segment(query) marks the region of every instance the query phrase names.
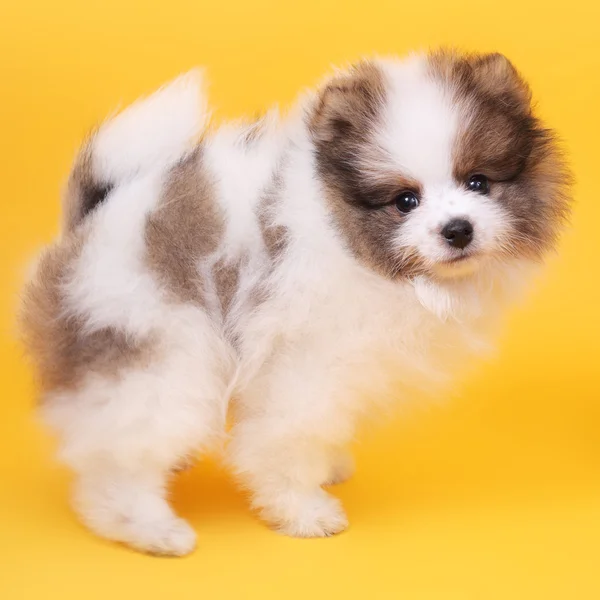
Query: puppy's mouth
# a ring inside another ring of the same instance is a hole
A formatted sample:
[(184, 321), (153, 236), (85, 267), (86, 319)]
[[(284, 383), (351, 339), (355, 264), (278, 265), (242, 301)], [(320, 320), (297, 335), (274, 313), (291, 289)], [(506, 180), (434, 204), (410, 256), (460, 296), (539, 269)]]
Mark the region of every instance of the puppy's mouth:
[(479, 264), (478, 257), (478, 253), (474, 252), (463, 252), (447, 259), (437, 262), (434, 269), (435, 274), (443, 278), (458, 278), (470, 275), (477, 271)]
[(474, 258), (474, 254), (472, 253), (464, 253), (459, 255), (443, 261), (441, 261), (441, 264), (451, 265), (456, 264), (467, 261), (470, 259)]

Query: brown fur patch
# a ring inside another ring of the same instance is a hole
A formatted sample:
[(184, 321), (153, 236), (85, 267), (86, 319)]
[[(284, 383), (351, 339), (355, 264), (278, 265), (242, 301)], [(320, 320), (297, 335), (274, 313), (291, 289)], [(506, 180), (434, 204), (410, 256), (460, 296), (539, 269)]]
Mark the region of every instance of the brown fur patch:
[(289, 230), (284, 226), (274, 222), (274, 209), (281, 196), (283, 183), (282, 180), (282, 165), (279, 165), (274, 174), (258, 205), (258, 221), (265, 246), (270, 259), (276, 261), (282, 256), (289, 242)]
[(217, 205), (212, 181), (202, 163), (202, 149), (200, 147), (172, 169), (169, 179), (165, 185), (163, 196), (157, 208), (148, 218), (146, 223), (145, 238), (147, 251), (146, 259), (149, 266), (174, 300), (181, 302), (189, 302), (204, 306), (206, 302), (206, 290), (198, 272), (198, 261), (216, 250), (221, 242), (224, 231), (224, 219)]
[(222, 316), (226, 317), (231, 307), (233, 300), (238, 289), (240, 274), (240, 262), (227, 262), (223, 260), (219, 260), (213, 267), (212, 271), (217, 295), (221, 305)]
[(91, 146), (93, 139), (93, 135), (88, 141), (84, 143), (76, 158), (63, 194), (62, 204), (63, 208), (63, 228), (68, 231), (72, 230), (83, 221), (84, 217), (105, 199), (112, 189), (110, 182), (101, 182), (97, 180), (93, 173), (92, 167)]
[[(276, 168), (270, 182), (267, 186), (258, 204), (256, 215), (267, 255), (271, 262), (271, 268), (277, 265), (281, 260), (290, 242), (290, 232), (286, 226), (276, 223), (274, 210), (284, 192), (282, 174), (285, 159), (283, 159)], [(263, 279), (255, 284), (248, 292), (246, 303), (246, 308), (251, 311), (264, 303), (269, 298), (268, 280)]]
[(34, 278), (25, 286), (19, 318), (23, 341), (34, 364), (42, 392), (73, 389), (79, 385), (85, 375), (93, 373), (108, 377), (117, 377), (122, 370), (136, 364), (143, 364), (152, 358), (153, 344), (148, 340), (140, 342), (113, 328), (107, 328), (91, 333), (85, 332), (81, 319), (68, 315), (64, 302), (63, 286), (70, 276), (73, 265), (79, 256), (84, 242), (85, 232), (80, 230), (60, 244), (47, 249), (40, 259)]
[(463, 185), (472, 174), (483, 174), (491, 180), (490, 195), (507, 209), (513, 218), (514, 235), (505, 247), (509, 254), (537, 257), (554, 244), (562, 223), (569, 212), (570, 198), (569, 189), (571, 178), (553, 132), (543, 126), (533, 113), (530, 88), (512, 64), (502, 54), (462, 55), (448, 50), (431, 54), (430, 63), (432, 74), (448, 88), (463, 111), (454, 158), (454, 178)]

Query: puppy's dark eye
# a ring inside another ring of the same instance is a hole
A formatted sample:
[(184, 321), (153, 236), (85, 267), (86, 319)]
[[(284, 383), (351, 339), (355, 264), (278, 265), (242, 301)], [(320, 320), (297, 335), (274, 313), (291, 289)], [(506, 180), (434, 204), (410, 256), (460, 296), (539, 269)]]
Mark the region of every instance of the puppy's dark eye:
[(472, 191), (481, 194), (487, 194), (489, 191), (489, 183), (488, 178), (480, 174), (476, 174), (471, 176), (467, 182), (467, 187)]
[(415, 209), (419, 206), (419, 200), (416, 194), (410, 191), (404, 191), (397, 196), (395, 200), (396, 206), (399, 211), (403, 213), (408, 213)]

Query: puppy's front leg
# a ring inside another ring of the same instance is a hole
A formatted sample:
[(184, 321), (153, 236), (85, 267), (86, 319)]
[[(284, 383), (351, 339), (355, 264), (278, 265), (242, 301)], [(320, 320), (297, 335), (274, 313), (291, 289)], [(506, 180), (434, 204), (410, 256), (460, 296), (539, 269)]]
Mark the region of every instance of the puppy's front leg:
[(229, 448), (231, 460), (241, 480), (252, 492), (252, 506), (258, 510), (261, 516), (278, 531), (296, 537), (323, 537), (339, 533), (347, 527), (347, 520), (340, 501), (323, 490), (320, 485), (330, 480), (330, 449), (320, 440), (307, 431), (304, 435), (286, 433), (272, 416), (251, 419), (238, 424), (233, 431), (233, 438)]
[[(229, 449), (230, 460), (241, 481), (252, 492), (252, 504), (264, 519), (280, 532), (296, 537), (321, 537), (335, 534), (347, 528), (347, 520), (340, 501), (323, 490), (321, 486), (349, 475), (349, 460), (339, 462), (340, 449), (352, 433), (351, 420), (345, 409), (334, 401), (333, 389), (335, 384), (321, 366), (310, 370), (300, 369), (289, 372), (289, 365), (299, 363), (283, 360), (242, 395)], [(342, 474), (336, 471), (340, 465), (344, 468)]]

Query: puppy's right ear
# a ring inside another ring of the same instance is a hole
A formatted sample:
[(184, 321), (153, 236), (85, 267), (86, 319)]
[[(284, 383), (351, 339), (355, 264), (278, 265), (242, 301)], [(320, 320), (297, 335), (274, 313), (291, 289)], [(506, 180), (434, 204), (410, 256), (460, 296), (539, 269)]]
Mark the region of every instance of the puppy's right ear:
[(310, 128), (317, 141), (324, 142), (333, 142), (355, 136), (362, 137), (367, 132), (371, 130), (371, 126), (376, 119), (384, 99), (384, 80), (382, 72), (374, 63), (365, 61), (353, 66), (349, 70), (336, 75), (325, 84), (318, 94), (309, 123)]

